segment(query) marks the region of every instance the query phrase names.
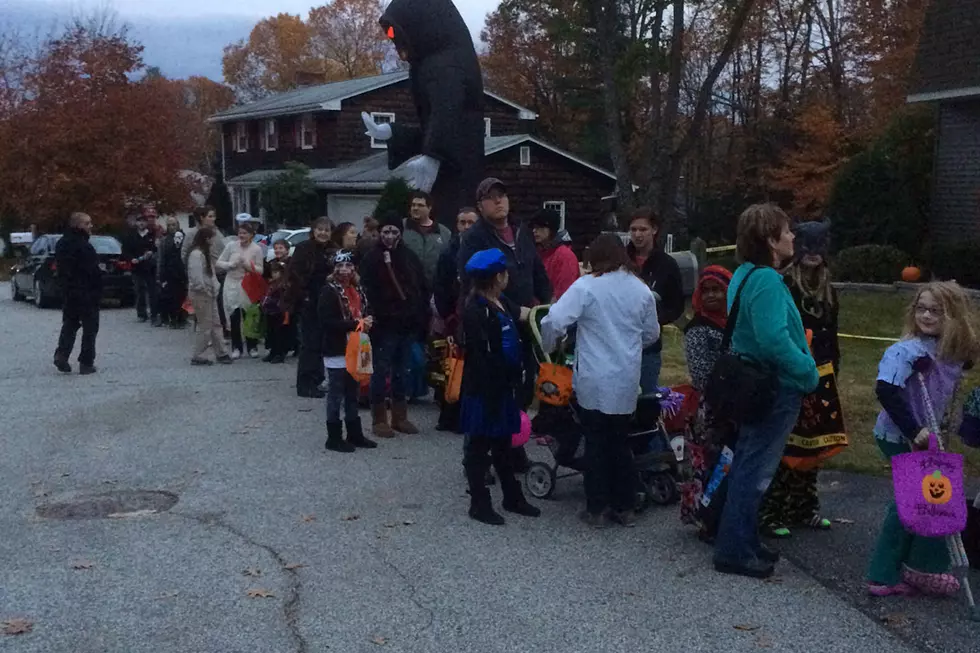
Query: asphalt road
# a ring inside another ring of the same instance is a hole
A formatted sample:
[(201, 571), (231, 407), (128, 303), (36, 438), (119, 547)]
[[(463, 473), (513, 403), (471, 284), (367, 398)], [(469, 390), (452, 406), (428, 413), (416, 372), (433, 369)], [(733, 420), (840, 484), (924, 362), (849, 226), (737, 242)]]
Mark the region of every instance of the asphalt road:
[[(174, 653), (378, 651), (480, 652), (754, 651), (760, 649), (838, 652), (913, 651), (923, 643), (883, 624), (857, 592), (859, 578), (847, 576), (866, 556), (865, 532), (876, 526), (866, 514), (841, 502), (840, 511), (858, 522), (828, 535), (810, 535), (788, 545), (795, 563), (781, 562), (775, 583), (720, 576), (710, 569), (710, 552), (680, 525), (674, 508), (650, 511), (635, 529), (586, 530), (574, 517), (583, 499), (580, 478), (564, 480), (538, 520), (510, 517), (505, 528), (483, 526), (467, 519), (458, 437), (434, 432), (434, 407), (412, 408), (424, 434), (383, 442), (379, 449), (346, 455), (323, 452), (323, 402), (296, 398), (292, 386), (293, 364), (274, 366), (246, 359), (230, 367), (192, 368), (188, 363), (191, 333), (139, 325), (132, 310), (104, 310), (96, 376), (60, 375), (50, 363), (61, 314), (12, 303), (7, 289), (0, 290), (0, 480), (0, 622), (23, 618), (34, 624), (30, 634), (0, 636), (0, 650), (34, 653)], [(38, 506), (126, 489), (168, 491), (179, 497), (170, 511), (119, 518), (66, 520), (38, 517)], [(943, 651), (976, 651), (978, 628), (964, 626), (953, 601), (939, 606), (901, 607), (933, 642), (951, 636)], [(814, 550), (832, 561), (811, 577)], [(868, 515), (881, 511), (878, 496), (863, 496)]]

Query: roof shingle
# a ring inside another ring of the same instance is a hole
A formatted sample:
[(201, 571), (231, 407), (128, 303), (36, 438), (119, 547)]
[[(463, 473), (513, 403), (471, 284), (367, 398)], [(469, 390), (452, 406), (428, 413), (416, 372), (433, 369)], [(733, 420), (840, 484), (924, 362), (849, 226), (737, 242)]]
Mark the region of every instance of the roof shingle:
[(926, 101), (960, 97), (980, 96), (980, 0), (932, 0), (926, 12), (910, 86), (909, 102)]

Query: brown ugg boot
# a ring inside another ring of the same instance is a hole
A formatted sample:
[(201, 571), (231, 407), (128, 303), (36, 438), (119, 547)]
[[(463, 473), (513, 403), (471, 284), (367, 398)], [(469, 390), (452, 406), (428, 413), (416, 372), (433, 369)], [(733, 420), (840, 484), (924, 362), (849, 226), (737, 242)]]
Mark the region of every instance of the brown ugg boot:
[(388, 422), (388, 412), (385, 403), (372, 404), (373, 432), (376, 437), (388, 439), (395, 437), (395, 434)]
[(405, 434), (419, 434), (418, 428), (408, 420), (408, 410), (406, 401), (392, 402), (392, 414), (391, 427), (396, 431)]

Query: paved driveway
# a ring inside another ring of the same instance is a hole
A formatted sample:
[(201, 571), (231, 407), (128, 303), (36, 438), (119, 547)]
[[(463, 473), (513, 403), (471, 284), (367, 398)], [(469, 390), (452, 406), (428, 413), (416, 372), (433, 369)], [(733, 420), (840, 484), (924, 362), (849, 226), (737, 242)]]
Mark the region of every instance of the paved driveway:
[[(781, 563), (775, 582), (763, 583), (718, 575), (710, 570), (710, 553), (680, 526), (675, 509), (654, 510), (635, 529), (585, 530), (574, 517), (582, 498), (581, 479), (566, 480), (539, 520), (511, 518), (503, 529), (484, 526), (467, 519), (458, 437), (434, 432), (435, 410), (427, 405), (413, 410), (425, 434), (382, 443), (380, 449), (348, 455), (323, 452), (323, 403), (294, 397), (292, 364), (275, 366), (249, 360), (228, 367), (190, 368), (190, 333), (137, 325), (133, 311), (107, 310), (102, 314), (97, 376), (59, 375), (50, 362), (61, 315), (11, 302), (6, 288), (0, 296), (0, 443), (0, 621), (22, 617), (34, 622), (31, 634), (0, 637), (3, 651), (93, 653), (356, 652), (753, 651), (760, 649), (834, 652), (913, 651), (875, 620), (794, 564)], [(117, 518), (64, 520), (38, 517), (38, 506), (110, 491), (169, 491), (179, 499), (170, 511)], [(950, 612), (934, 616), (940, 625), (959, 618)]]

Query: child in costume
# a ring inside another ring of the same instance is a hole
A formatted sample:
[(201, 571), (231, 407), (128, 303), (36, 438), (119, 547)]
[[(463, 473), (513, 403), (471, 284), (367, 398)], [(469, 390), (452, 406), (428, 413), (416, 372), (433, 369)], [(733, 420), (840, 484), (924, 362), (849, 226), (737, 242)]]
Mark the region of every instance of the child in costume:
[[(977, 351), (976, 333), (971, 322), (969, 301), (962, 288), (953, 282), (929, 283), (918, 292), (907, 313), (904, 339), (887, 349), (879, 366), (876, 394), (883, 408), (876, 422), (874, 433), (878, 447), (887, 458), (916, 449), (927, 449), (931, 430), (929, 415), (923, 392), (923, 386), (931, 399), (936, 417), (941, 420), (951, 405), (964, 371), (970, 367)], [(900, 523), (895, 502), (890, 502), (867, 573), (868, 589), (873, 596), (908, 595), (918, 592), (947, 596), (958, 591), (960, 583), (949, 571), (950, 561), (945, 538), (927, 538), (909, 534)]]
[(684, 523), (699, 526), (701, 538), (709, 542), (713, 536), (713, 529), (701, 519), (701, 502), (703, 492), (721, 449), (726, 444), (727, 434), (732, 430), (729, 425), (717, 423), (704, 399), (704, 387), (722, 351), (722, 346), (728, 315), (726, 296), (732, 275), (725, 267), (712, 265), (702, 271), (692, 298), (693, 317), (684, 330), (685, 355), (692, 385), (699, 395), (698, 411), (685, 448), (691, 458), (691, 478), (681, 484), (681, 518)]
[[(784, 272), (784, 280), (801, 315), (804, 328), (813, 333), (811, 349), (818, 368), (825, 363), (832, 363), (835, 373), (839, 373), (840, 353), (838, 338), (839, 301), (836, 290), (832, 286), (828, 260), (830, 240), (830, 222), (804, 222), (795, 226), (795, 259)], [(814, 462), (812, 468), (794, 469), (782, 462), (772, 481), (760, 509), (760, 524), (763, 532), (771, 537), (786, 538), (791, 536), (790, 526), (803, 526), (824, 530), (831, 528), (831, 521), (821, 516), (817, 485), (819, 464)]]

